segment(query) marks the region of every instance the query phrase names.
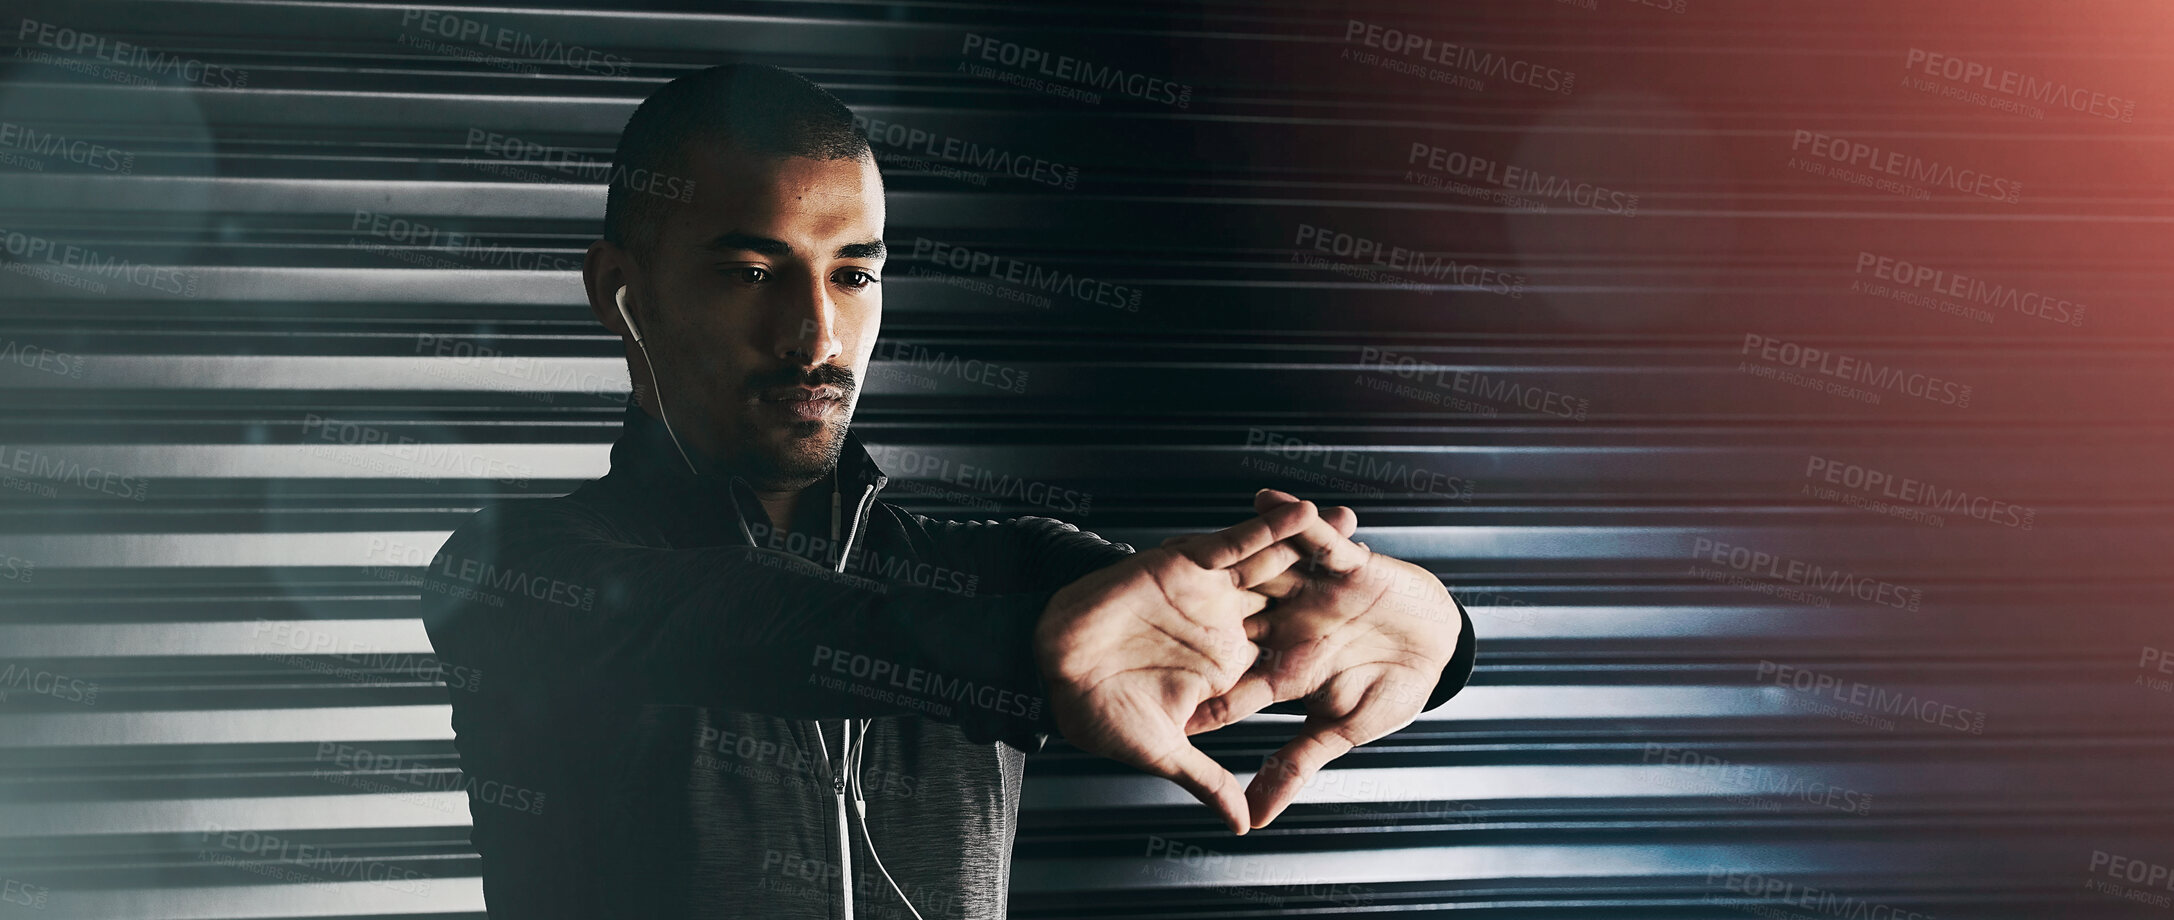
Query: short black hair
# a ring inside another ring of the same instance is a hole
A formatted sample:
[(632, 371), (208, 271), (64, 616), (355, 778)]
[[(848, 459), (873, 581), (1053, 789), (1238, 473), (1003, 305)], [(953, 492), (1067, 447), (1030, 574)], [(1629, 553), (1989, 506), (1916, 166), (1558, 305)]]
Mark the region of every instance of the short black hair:
[(872, 155), (866, 135), (856, 126), (851, 110), (830, 93), (798, 74), (766, 64), (736, 63), (707, 68), (672, 80), (647, 97), (630, 117), (616, 145), (607, 194), (604, 239), (641, 256), (652, 250), (665, 211), (683, 193), (691, 198), (692, 182), (685, 177), (688, 147), (696, 140), (715, 141), (758, 156), (854, 159)]

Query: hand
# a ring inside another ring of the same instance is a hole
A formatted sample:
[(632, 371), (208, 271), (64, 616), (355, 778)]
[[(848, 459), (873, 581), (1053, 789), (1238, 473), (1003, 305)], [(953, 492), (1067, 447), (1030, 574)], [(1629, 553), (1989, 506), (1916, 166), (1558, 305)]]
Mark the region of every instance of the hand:
[(1221, 814), (1235, 835), (1251, 827), (1247, 801), (1233, 775), (1190, 743), (1183, 726), (1204, 701), (1228, 692), (1253, 663), (1259, 649), (1246, 636), (1248, 617), (1265, 607), (1269, 598), (1251, 589), (1283, 573), (1272, 557), (1240, 567), (1274, 545), (1321, 522), (1312, 502), (1279, 502), (1259, 516), (1214, 534), (1199, 535), (1181, 547), (1164, 547), (1140, 553), (1069, 584), (1054, 595), (1036, 625), (1035, 648), (1060, 734), (1076, 747), (1169, 778)]
[[(1265, 826), (1284, 810), (1314, 772), (1351, 749), (1409, 725), (1421, 711), (1458, 644), (1461, 622), (1456, 605), (1438, 578), (1424, 568), (1380, 554), (1347, 539), (1355, 525), (1348, 509), (1337, 509), (1331, 525), (1304, 530), (1275, 547), (1267, 566), (1305, 554), (1309, 565), (1285, 567), (1255, 589), (1278, 600), (1246, 622), (1247, 635), (1263, 649), (1260, 662), (1225, 694), (1204, 704), (1186, 724), (1190, 734), (1232, 723), (1274, 702), (1304, 698), (1307, 717), (1300, 734), (1267, 759), (1246, 792), (1254, 827)], [(1299, 501), (1288, 493), (1266, 490), (1256, 495), (1256, 508), (1265, 514)]]

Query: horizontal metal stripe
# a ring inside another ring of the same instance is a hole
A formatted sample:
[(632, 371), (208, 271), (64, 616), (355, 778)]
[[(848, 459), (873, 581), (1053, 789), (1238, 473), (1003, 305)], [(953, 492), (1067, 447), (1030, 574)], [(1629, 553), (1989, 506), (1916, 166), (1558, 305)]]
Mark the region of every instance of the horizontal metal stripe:
[[(76, 745), (270, 743), (337, 737), (341, 740), (429, 740), (450, 737), (449, 705), (249, 710), (0, 714), (0, 748), (43, 748)], [(1498, 720), (1544, 721), (1651, 718), (1716, 719), (1753, 716), (1824, 715), (1830, 705), (1817, 696), (1780, 687), (1704, 686), (1629, 687), (1583, 686), (1479, 686), (1461, 691), (1454, 706), (1444, 706), (1419, 716), (1419, 722), (1451, 724)], [(1983, 688), (1911, 686), (1883, 688), (1892, 694), (1917, 693), (1922, 700), (1988, 709)], [(2100, 695), (2136, 695), (2124, 684), (2104, 689)], [(1266, 722), (1301, 718), (1266, 714), (1253, 717)], [(2016, 696), (2007, 696), (2008, 712), (2015, 713)]]
[[(2174, 493), (2163, 477), (2149, 476), (2145, 463), (2169, 446), (2148, 435), (2089, 447), (2102, 458), (2135, 461), (2123, 474), (2078, 482), (2072, 445), (1963, 442), (1944, 449), (1900, 444), (1882, 431), (1773, 444), (1711, 445), (1706, 434), (1607, 429), (1522, 438), (1477, 432), (1415, 445), (1401, 432), (1264, 421), (1256, 425), (1194, 426), (1164, 433), (1136, 427), (1121, 444), (1086, 431), (1062, 433), (1067, 443), (945, 444), (906, 423), (871, 420), (861, 437), (894, 484), (883, 498), (904, 505), (926, 500), (931, 489), (993, 499), (1024, 498), (1026, 486), (1084, 491), (1095, 505), (1136, 491), (1250, 476), (1276, 482), (1317, 475), (1392, 495), (1434, 496), (1489, 505), (1538, 496), (1603, 495), (1632, 490), (1651, 497), (1678, 495), (1709, 501), (1728, 495), (1826, 507), (1848, 507), (1807, 496), (1813, 487), (1965, 521), (1978, 498), (2031, 508), (2054, 497), (2118, 496), (2123, 504)], [(586, 435), (593, 422), (474, 424), (353, 411), (326, 406), (276, 420), (282, 444), (0, 442), (0, 474), (74, 485), (89, 467), (94, 486), (107, 473), (139, 479), (454, 479), (587, 480), (608, 471), (610, 444), (531, 441), (552, 426)], [(1145, 486), (1121, 472), (1152, 459), (1164, 472)], [(478, 437), (500, 426), (517, 441)], [(1968, 471), (1944, 473), (1965, 458), (1973, 464)]]
[[(1336, 766), (1312, 779), (1296, 801), (1316, 805), (1420, 803), (1487, 803), (1547, 801), (1575, 808), (1580, 800), (1754, 797), (1776, 801), (1789, 800), (1811, 788), (1814, 801), (1835, 789), (1835, 810), (1847, 814), (1841, 792), (1849, 792), (1848, 806), (1863, 800), (1867, 816), (1898, 799), (1910, 802), (2004, 796), (2033, 774), (2030, 769), (1961, 762), (1966, 753), (1936, 763), (1901, 765), (1772, 762), (1741, 755), (1702, 761), (1716, 756), (1693, 746), (1672, 744), (1645, 755), (1646, 765), (1540, 765), (1368, 768)], [(1145, 775), (1039, 776), (1023, 787), (1022, 809), (1125, 807), (1200, 807), (1198, 801), (1172, 782)], [(2118, 767), (2074, 771), (2114, 776)], [(1240, 782), (1250, 783), (1253, 772), (1237, 773)]]
[(224, 918), (264, 918), (270, 920), (311, 917), (361, 917), (462, 914), (483, 915), (484, 901), (480, 878), (403, 879), (398, 886), (371, 882), (304, 882), (214, 886), (112, 889), (61, 889), (50, 892), (47, 905), (37, 916), (44, 920), (113, 920), (120, 917), (141, 920), (220, 920)]
[[(27, 838), (125, 834), (201, 836), (235, 828), (274, 833), (319, 830), (422, 827), (464, 827), (470, 824), (468, 795), (457, 788), (450, 791), (419, 790), (402, 793), (301, 796), (259, 796), (213, 799), (139, 799), (96, 801), (37, 801), (0, 803), (0, 838)], [(348, 772), (326, 765), (327, 777)]]
[[(2134, 792), (2149, 782), (2117, 763), (2000, 761), (1959, 748), (1925, 754), (1913, 761), (1772, 760), (1759, 751), (1718, 757), (1692, 744), (1666, 743), (1620, 755), (1631, 764), (1532, 764), (1383, 768), (1337, 765), (1307, 782), (1295, 802), (1331, 813), (1360, 806), (1395, 806), (1464, 824), (1511, 820), (1512, 809), (1544, 808), (1569, 813), (1623, 813), (1648, 806), (1675, 809), (1686, 830), (1720, 830), (1729, 826), (1722, 814), (1692, 811), (1746, 805), (1760, 811), (1794, 809), (1818, 818), (1857, 821), (1896, 819), (1926, 809), (1981, 813), (2016, 813), (2003, 802), (2020, 786), (2044, 787), (2052, 795), (2032, 809), (2051, 812), (2093, 800), (2092, 792)], [(58, 800), (0, 803), (0, 838), (189, 834), (232, 828), (285, 832), (424, 827), (466, 827), (471, 807), (458, 773), (432, 773), (431, 786), (389, 782), (348, 765), (381, 752), (339, 741), (340, 758), (312, 763), (302, 775), (329, 788), (352, 788), (353, 794), (164, 798), (98, 801)], [(1164, 809), (1195, 814), (1202, 806), (1182, 789), (1158, 777), (1104, 774), (1036, 776), (1025, 784), (1021, 807), (1027, 812), (1091, 809)], [(1253, 770), (1233, 769), (1240, 784), (1253, 780)], [(1545, 821), (1531, 825), (1538, 832), (1552, 829)]]
[(420, 619), (277, 620), (262, 618), (245, 622), (198, 621), (170, 623), (0, 625), (0, 645), (13, 659), (97, 657), (101, 658), (337, 654), (433, 654)]
[[(1873, 841), (1834, 843), (1806, 840), (1764, 845), (1670, 843), (1549, 845), (1471, 845), (1253, 854), (1218, 852), (1188, 859), (1189, 851), (1180, 851), (1176, 858), (1018, 860), (1013, 869), (1014, 890), (1024, 892), (1086, 891), (1276, 884), (1305, 886), (1322, 884), (1379, 885), (1406, 882), (1429, 882), (1575, 879), (1605, 882), (1638, 878), (1697, 876), (1711, 867), (1772, 877), (1819, 876), (1845, 872), (1865, 884), (1941, 874), (1950, 852), (1992, 857), (1990, 849), (1963, 844), (1942, 853), (1929, 852), (1919, 843)], [(2073, 868), (2064, 880), (2082, 874)]]
[[(193, 619), (184, 622), (0, 624), (0, 644), (11, 658), (144, 658), (278, 654), (432, 654), (419, 619), (295, 619), (267, 617), (249, 621)], [(1901, 630), (1893, 615), (1877, 612), (1821, 611), (1816, 617), (1786, 606), (1595, 605), (1467, 603), (1466, 610), (1490, 641), (1640, 639), (1723, 640), (1860, 636), (1875, 628)], [(1946, 633), (1954, 618), (1923, 616), (1912, 630)], [(1490, 600), (1504, 599), (1496, 592), (1450, 586), (1450, 592)]]
[[(300, 444), (170, 444), (164, 445), (10, 444), (9, 464), (0, 471), (24, 474), (22, 481), (72, 486), (87, 482), (96, 491), (108, 474), (152, 481), (194, 478), (278, 480), (292, 478), (422, 480), (456, 479), (524, 481), (535, 480), (585, 480), (600, 477), (609, 469), (609, 444), (459, 442), (434, 439), (431, 426), (390, 424), (335, 415), (319, 416), (312, 413), (300, 421), (305, 430)], [(127, 497), (136, 491), (132, 484), (116, 484), (109, 493)], [(145, 496), (155, 491), (155, 485), (142, 489)]]
[(453, 737), (449, 705), (367, 707), (75, 713), (0, 713), (0, 749), (150, 745), (317, 742), (336, 734), (341, 741), (449, 740)]
[(451, 530), (308, 533), (304, 532), (194, 535), (168, 534), (56, 534), (0, 536), (0, 550), (36, 563), (31, 578), (22, 581), (34, 584), (38, 568), (91, 568), (382, 565), (409, 560), (386, 557), (388, 552), (407, 552), (411, 547), (432, 551), (444, 543)]

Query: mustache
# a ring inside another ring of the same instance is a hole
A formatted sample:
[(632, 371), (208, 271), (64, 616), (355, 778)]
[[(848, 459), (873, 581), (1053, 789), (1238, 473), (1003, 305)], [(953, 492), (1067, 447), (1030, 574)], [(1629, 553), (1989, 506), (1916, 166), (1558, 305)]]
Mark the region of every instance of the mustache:
[(776, 387), (809, 386), (838, 386), (847, 396), (857, 391), (857, 376), (851, 369), (838, 365), (822, 364), (808, 369), (787, 366), (751, 375), (746, 382), (747, 392), (759, 392)]

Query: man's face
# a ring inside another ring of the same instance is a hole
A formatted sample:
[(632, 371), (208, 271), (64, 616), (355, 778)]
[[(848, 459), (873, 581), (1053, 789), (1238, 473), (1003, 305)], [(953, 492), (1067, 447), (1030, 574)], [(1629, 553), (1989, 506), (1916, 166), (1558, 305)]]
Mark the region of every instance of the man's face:
[(872, 159), (761, 158), (712, 144), (696, 144), (684, 166), (696, 189), (692, 201), (669, 210), (653, 251), (629, 276), (629, 306), (643, 333), (671, 425), (686, 446), (722, 460), (762, 490), (801, 489), (825, 475), (836, 463), (880, 327), (884, 210), (880, 176)]

